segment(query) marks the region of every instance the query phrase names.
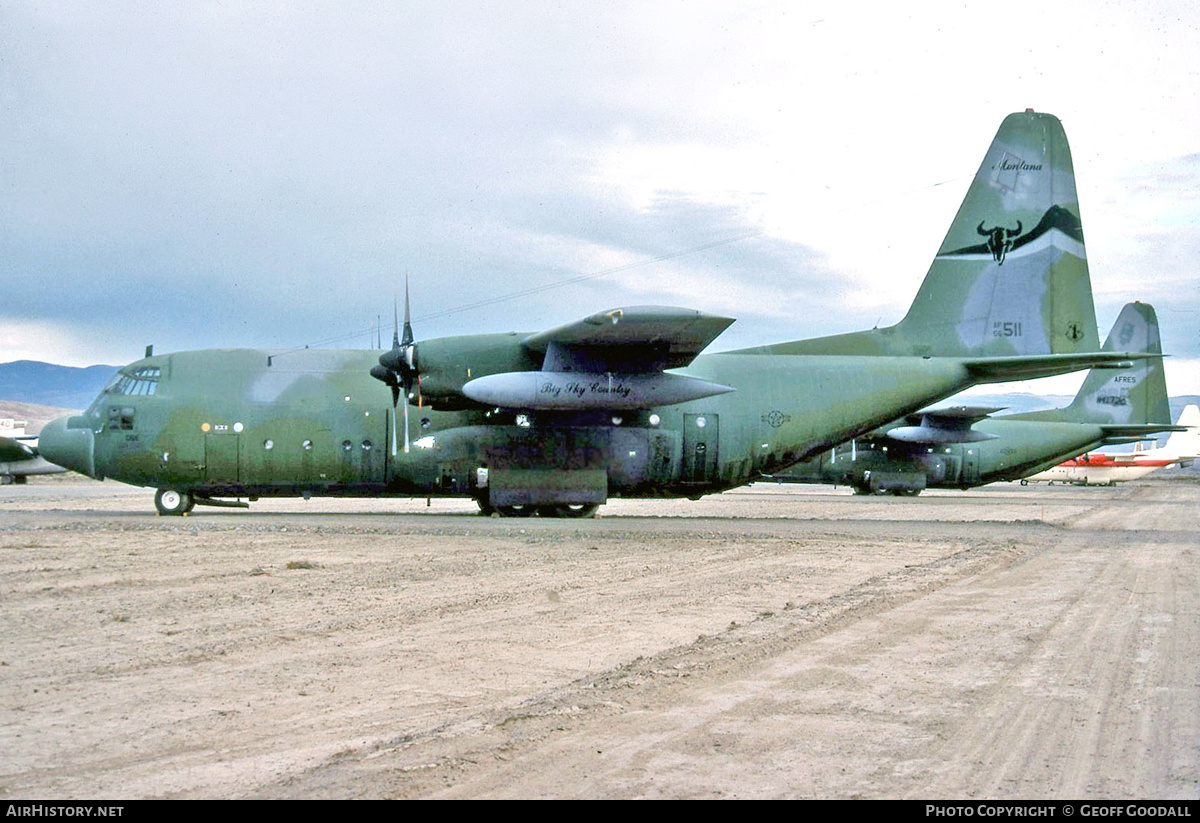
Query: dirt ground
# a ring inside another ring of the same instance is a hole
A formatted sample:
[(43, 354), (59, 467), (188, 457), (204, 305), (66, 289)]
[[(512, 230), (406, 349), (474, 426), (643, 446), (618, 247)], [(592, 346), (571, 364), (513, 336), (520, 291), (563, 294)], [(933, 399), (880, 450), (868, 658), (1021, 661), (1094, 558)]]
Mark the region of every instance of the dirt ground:
[(1196, 798), (1200, 793), (1200, 481), (1165, 477), (1111, 489), (1002, 485), (965, 493), (927, 492), (918, 498), (860, 498), (832, 488), (763, 485), (698, 501), (614, 501), (593, 521), (486, 519), (471, 504), (451, 501), (261, 501), (248, 511), (199, 509), (189, 518), (154, 517), (151, 492), (67, 476), (0, 488), (0, 798), (391, 798), (444, 797), (751, 798)]

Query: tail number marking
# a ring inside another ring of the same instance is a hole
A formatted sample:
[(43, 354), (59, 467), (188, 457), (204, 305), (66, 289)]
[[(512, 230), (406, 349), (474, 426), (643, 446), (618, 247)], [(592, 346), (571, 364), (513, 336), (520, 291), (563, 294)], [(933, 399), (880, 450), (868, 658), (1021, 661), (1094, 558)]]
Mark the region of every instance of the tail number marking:
[(994, 321), (993, 326), (993, 337), (1003, 338), (1023, 337), (1023, 327), (1021, 321)]

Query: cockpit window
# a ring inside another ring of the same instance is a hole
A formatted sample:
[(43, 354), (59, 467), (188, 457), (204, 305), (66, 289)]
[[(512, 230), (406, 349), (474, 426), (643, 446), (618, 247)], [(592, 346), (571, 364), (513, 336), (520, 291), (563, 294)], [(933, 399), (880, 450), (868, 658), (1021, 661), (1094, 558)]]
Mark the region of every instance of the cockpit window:
[(116, 376), (108, 389), (109, 394), (136, 396), (150, 396), (156, 393), (161, 371), (160, 367), (141, 367), (128, 373), (121, 373)]

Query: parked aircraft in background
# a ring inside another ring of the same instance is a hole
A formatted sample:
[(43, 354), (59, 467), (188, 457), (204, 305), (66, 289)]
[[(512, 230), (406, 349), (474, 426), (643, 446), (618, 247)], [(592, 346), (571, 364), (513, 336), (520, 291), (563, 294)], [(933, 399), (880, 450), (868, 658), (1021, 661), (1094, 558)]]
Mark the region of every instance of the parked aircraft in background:
[(1034, 481), (1061, 482), (1079, 485), (1111, 485), (1144, 477), (1160, 469), (1175, 465), (1186, 466), (1200, 457), (1200, 407), (1189, 405), (1182, 410), (1176, 426), (1187, 428), (1171, 434), (1162, 448), (1144, 448), (1130, 452), (1090, 452), (1028, 477), (1025, 482)]
[(927, 487), (965, 489), (1003, 480), (1014, 480), (1106, 443), (1125, 442), (1171, 428), (1157, 317), (1149, 304), (1133, 303), (1124, 306), (1105, 344), (1105, 351), (1133, 349), (1155, 356), (1122, 371), (1092, 369), (1071, 405), (1063, 409), (988, 417), (999, 409), (956, 407), (923, 411), (800, 463), (772, 477), (780, 482), (850, 485), (860, 494), (885, 493), (914, 496)]
[(50, 463), (40, 456), (38, 449), (38, 437), (25, 435), (25, 422), (6, 418), (0, 420), (0, 484), (26, 483), (26, 476), (66, 472), (63, 467)]
[(415, 340), (408, 315), (389, 352), (306, 350), (285, 353), (232, 349), (153, 355), (125, 367), (83, 415), (51, 421), (41, 433), (45, 457), (91, 476), (156, 488), (160, 514), (185, 514), (196, 504), (247, 506), (220, 498), (275, 496), (471, 496), (485, 513), (582, 516), (612, 496), (692, 497), (740, 486), (975, 384), (1045, 376), (1103, 364), (1129, 366), (1127, 353), (1100, 352), (1069, 148), (1057, 117), (1027, 111), (1005, 118), (906, 317), (887, 328), (708, 355), (700, 354), (733, 320), (679, 308), (634, 307), (609, 310), (549, 331)]

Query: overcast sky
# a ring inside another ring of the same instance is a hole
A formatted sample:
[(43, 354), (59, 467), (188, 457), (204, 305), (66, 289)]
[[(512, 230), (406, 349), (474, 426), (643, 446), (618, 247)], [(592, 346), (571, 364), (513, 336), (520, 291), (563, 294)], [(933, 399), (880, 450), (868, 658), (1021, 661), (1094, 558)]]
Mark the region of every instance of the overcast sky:
[(74, 365), (131, 362), (152, 342), (159, 351), (239, 345), (281, 349), (310, 344), (366, 347), (377, 316), (390, 331), (392, 300), (409, 272), (417, 338), (483, 331), (539, 330), (619, 305), (675, 304), (738, 318), (713, 350), (849, 331), (897, 322), (913, 297), (991, 139), (1005, 114), (1030, 107), (1060, 116), (1071, 142), (1102, 340), (1126, 301), (1150, 301), (1160, 313), (1171, 394), (1200, 392), (1200, 3), (1059, 2), (876, 4), (635, 2), (65, 2), (0, 2), (0, 361), (35, 359)]

